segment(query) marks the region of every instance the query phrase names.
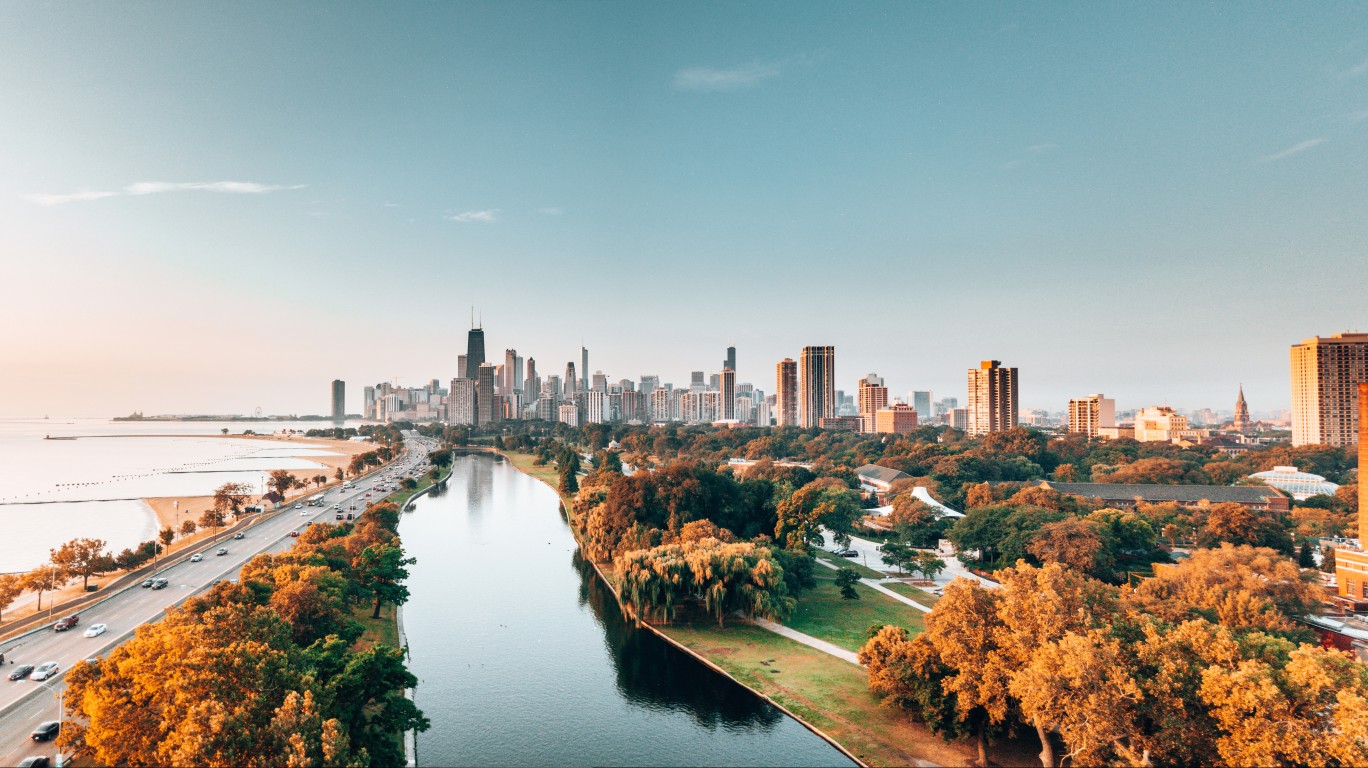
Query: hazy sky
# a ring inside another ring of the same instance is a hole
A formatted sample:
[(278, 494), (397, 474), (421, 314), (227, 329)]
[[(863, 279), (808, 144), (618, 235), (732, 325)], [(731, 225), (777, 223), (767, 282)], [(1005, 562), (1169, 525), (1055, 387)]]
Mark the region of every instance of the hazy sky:
[(453, 377), (473, 304), (481, 306), (491, 358), (510, 346), (557, 374), (584, 343), (612, 379), (651, 373), (686, 384), (689, 370), (717, 371), (729, 340), (738, 346), (739, 379), (772, 391), (774, 362), (808, 344), (835, 344), (840, 388), (876, 370), (897, 394), (921, 387), (964, 398), (965, 370), (988, 357), (1019, 367), (1023, 405), (1060, 410), (1070, 396), (1105, 391), (1123, 408), (1156, 403), (1230, 408), (1240, 381), (1255, 411), (1287, 407), (1289, 343), (1368, 325), (1368, 6), (1360, 3), (656, 3), (618, 2), (372, 3), (0, 3), (0, 415), (113, 415), (128, 412), (325, 412), (331, 378), (346, 379), (354, 412), (364, 383)]

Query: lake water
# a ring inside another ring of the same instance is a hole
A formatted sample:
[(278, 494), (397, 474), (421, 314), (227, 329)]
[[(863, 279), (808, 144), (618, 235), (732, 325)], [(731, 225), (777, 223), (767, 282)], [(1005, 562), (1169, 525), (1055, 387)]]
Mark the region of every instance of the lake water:
[(411, 655), (410, 668), (420, 680), (415, 699), (433, 724), (417, 741), (418, 765), (852, 765), (842, 753), (769, 704), (651, 634), (624, 622), (614, 599), (579, 556), (554, 492), (547, 486), (490, 457), (458, 457), (452, 477), (440, 494), (421, 497), (403, 518), (400, 529), (407, 552), (418, 559), (407, 582), (412, 593), (403, 613)]
[[(242, 482), (262, 492), (267, 471), (274, 469), (307, 469), (324, 467), (307, 457), (330, 453), (321, 447), (290, 446), (212, 437), (225, 428), (238, 435), (248, 429), (265, 434), (286, 429), (302, 430), (332, 426), (326, 422), (119, 422), (104, 419), (54, 419), (46, 420), (0, 420), (0, 546), (0, 573), (27, 570), (47, 560), (50, 549), (78, 536), (105, 539), (114, 552), (155, 537), (156, 519), (142, 498), (208, 495), (225, 482)], [(46, 436), (78, 439), (44, 440)]]

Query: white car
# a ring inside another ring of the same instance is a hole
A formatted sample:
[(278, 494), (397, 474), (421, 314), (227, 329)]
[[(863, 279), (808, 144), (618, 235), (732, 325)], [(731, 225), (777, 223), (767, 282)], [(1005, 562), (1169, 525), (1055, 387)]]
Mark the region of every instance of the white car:
[(189, 561), (192, 562), (200, 562), (204, 559), (202, 553), (197, 553), (192, 555)]
[(108, 628), (106, 624), (102, 623), (98, 623), (90, 626), (84, 633), (85, 637), (97, 637), (105, 633)]
[(303, 505), (301, 503), (297, 503), (294, 505), (294, 509), (302, 509)]
[(58, 670), (58, 662), (49, 661), (38, 666), (31, 674), (30, 679), (37, 681), (41, 681), (46, 680), (56, 674)]

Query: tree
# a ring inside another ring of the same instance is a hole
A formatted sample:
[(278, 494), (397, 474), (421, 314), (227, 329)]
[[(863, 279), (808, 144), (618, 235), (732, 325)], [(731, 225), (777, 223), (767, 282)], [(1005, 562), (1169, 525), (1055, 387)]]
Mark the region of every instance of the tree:
[(174, 541), (175, 535), (174, 529), (168, 526), (163, 528), (159, 531), (158, 538), (164, 543), (162, 544), (169, 546)]
[(942, 682), (943, 691), (954, 703), (956, 719), (963, 729), (976, 735), (979, 766), (988, 766), (987, 741), (989, 728), (1006, 724), (1009, 716), (1009, 678), (998, 663), (1003, 626), (999, 616), (1000, 590), (990, 591), (970, 580), (956, 579), (945, 588), (944, 595), (933, 611), (925, 617), (925, 636), (935, 649), (945, 670)]
[(42, 596), (44, 592), (57, 589), (61, 585), (62, 574), (60, 569), (52, 565), (40, 565), (27, 573), (23, 578), (25, 588), (37, 593), (37, 603), (36, 610), (41, 611), (42, 605)]
[(408, 576), (407, 566), (416, 563), (416, 558), (405, 558), (401, 547), (397, 543), (366, 547), (352, 565), (358, 583), (362, 589), (374, 596), (375, 601), (372, 618), (379, 619), (382, 604), (386, 602), (397, 605), (407, 602), (410, 590), (402, 583)]
[(401, 480), (400, 484), (403, 489), (410, 491), (416, 490), (418, 484), (416, 479), (410, 477), (406, 477)]
[(334, 477), (337, 482), (341, 482), (344, 478), (344, 470), (341, 468), (337, 468), (334, 474)]
[(21, 574), (0, 574), (0, 615), (13, 604), (16, 599), (22, 594), (25, 588), (25, 580)]
[(198, 527), (195, 521), (191, 519), (187, 519), (181, 524), (180, 531), (180, 536), (185, 537), (192, 536), (197, 531)]
[(579, 486), (574, 470), (567, 465), (561, 469), (558, 491), (562, 496), (572, 496), (578, 492)]
[(825, 541), (820, 530), (824, 527), (835, 533), (839, 544), (843, 537), (848, 544), (849, 532), (854, 524), (862, 515), (858, 493), (837, 479), (828, 477), (816, 480), (804, 486), (782, 501), (776, 506), (777, 520), (775, 539), (788, 549), (798, 549), (813, 545), (821, 546)]
[(795, 603), (788, 593), (783, 569), (769, 548), (752, 542), (723, 542), (713, 537), (624, 552), (616, 558), (614, 572), (620, 586), (622, 598), (629, 611), (640, 618), (655, 614), (669, 621), (682, 604), (697, 603), (722, 626), (727, 615), (739, 611), (751, 616), (760, 615), (777, 621), (786, 618)]
[(885, 543), (878, 548), (884, 562), (893, 565), (898, 568), (900, 572), (904, 570), (911, 570), (915, 554), (912, 548), (898, 541), (890, 541)]
[(839, 569), (835, 578), (835, 583), (839, 587), (841, 595), (844, 599), (859, 599), (859, 595), (853, 586), (860, 581), (860, 577), (856, 571), (850, 568), (843, 567)]
[(299, 485), (298, 480), (287, 470), (280, 469), (270, 472), (267, 485), (279, 495), (283, 500), (289, 490)]
[(248, 499), (252, 489), (247, 484), (228, 482), (216, 489), (214, 495), (214, 509), (220, 513), (221, 519), (225, 517), (230, 513), (235, 516), (240, 512), (241, 507)]
[(90, 576), (111, 572), (115, 569), (114, 559), (105, 551), (106, 542), (100, 539), (78, 538), (67, 542), (56, 549), (50, 550), (50, 560), (63, 576), (81, 577), (83, 589), (88, 587)]
[(1321, 571), (1328, 573), (1336, 573), (1336, 550), (1332, 547), (1322, 547)]
[(1223, 542), (1236, 545), (1247, 545), (1253, 547), (1267, 547), (1287, 555), (1293, 555), (1293, 544), (1285, 523), (1271, 514), (1264, 512), (1256, 512), (1242, 505), (1233, 503), (1221, 503), (1210, 506), (1205, 525), (1198, 535), (1197, 545), (1204, 547), (1215, 547)]
[(912, 569), (920, 573), (927, 579), (933, 581), (948, 565), (933, 552), (917, 552), (911, 563)]
[(1316, 561), (1314, 555), (1311, 541), (1308, 539), (1303, 541), (1298, 551), (1298, 566), (1302, 568), (1311, 569), (1316, 568)]
[(1036, 532), (1027, 549), (1043, 563), (1061, 563), (1085, 574), (1097, 576), (1106, 575), (1109, 570), (1105, 543), (1095, 524), (1087, 520), (1070, 517), (1043, 526)]
[(868, 683), (871, 690), (880, 697), (883, 705), (905, 711), (915, 720), (926, 724), (932, 731), (948, 738), (968, 735), (964, 722), (957, 715), (955, 698), (944, 686), (944, 681), (951, 673), (933, 644), (924, 634), (910, 638), (905, 628), (889, 625), (881, 628), (859, 651), (858, 660), (868, 669)]

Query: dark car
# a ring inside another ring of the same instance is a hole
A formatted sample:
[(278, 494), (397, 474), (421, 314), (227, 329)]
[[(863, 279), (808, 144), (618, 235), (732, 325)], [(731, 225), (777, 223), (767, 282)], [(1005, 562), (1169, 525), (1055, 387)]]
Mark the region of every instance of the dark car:
[(35, 728), (31, 736), (34, 741), (45, 741), (50, 740), (56, 737), (60, 729), (60, 722), (56, 721), (45, 721)]
[(169, 581), (164, 578), (158, 578), (154, 580), (151, 588), (155, 590), (159, 590), (165, 588), (169, 585)]
[(61, 632), (66, 631), (76, 626), (79, 622), (79, 617), (75, 615), (72, 615), (59, 620), (54, 626), (55, 631)]
[(149, 588), (153, 585), (154, 579), (147, 579), (142, 582), (141, 585), (142, 588)]
[(20, 665), (9, 676), (9, 680), (20, 680), (28, 677), (32, 672), (34, 668), (34, 665)]
[(18, 768), (49, 768), (50, 764), (49, 757), (42, 755), (26, 757), (18, 763)]
[(855, 550), (851, 549), (848, 549), (835, 553), (839, 556), (845, 558), (854, 558), (859, 557), (859, 553)]

